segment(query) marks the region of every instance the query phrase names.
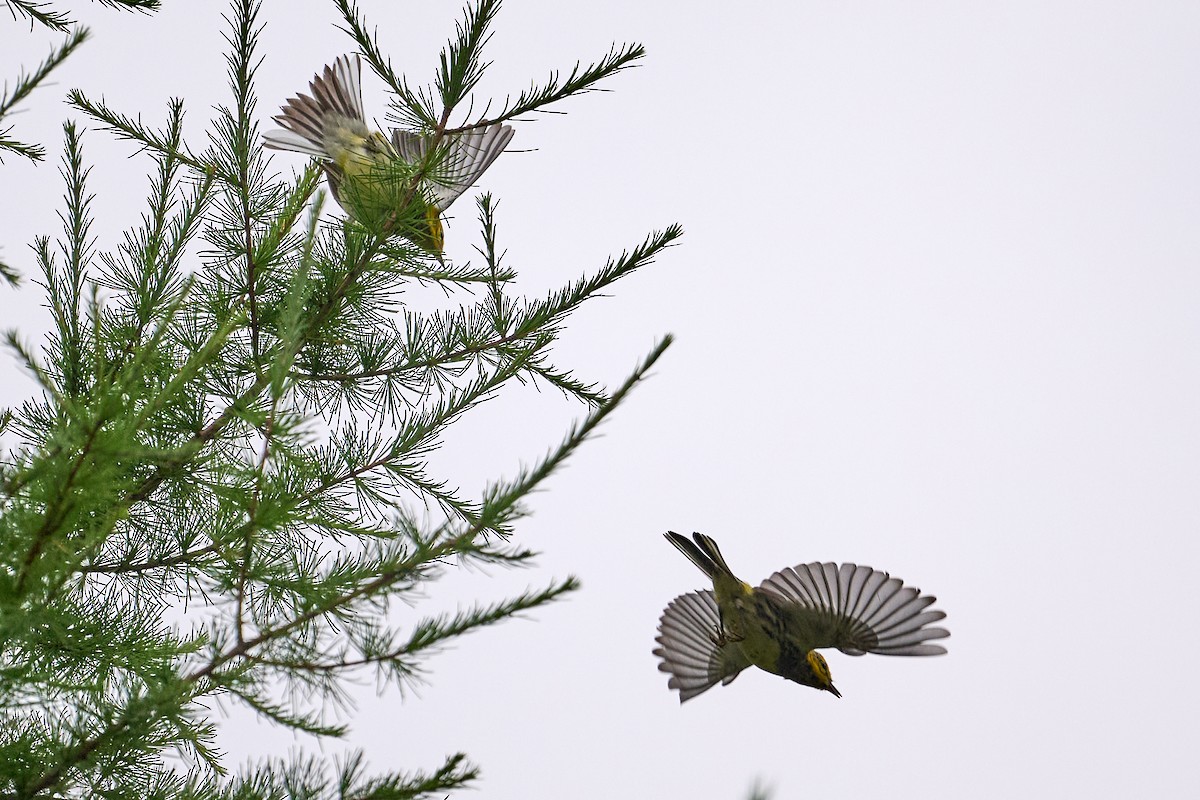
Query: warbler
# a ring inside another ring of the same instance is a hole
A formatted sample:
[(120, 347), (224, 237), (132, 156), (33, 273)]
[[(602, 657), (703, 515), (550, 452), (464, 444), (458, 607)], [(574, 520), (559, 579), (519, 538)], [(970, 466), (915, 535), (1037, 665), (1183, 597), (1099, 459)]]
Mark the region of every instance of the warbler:
[(302, 94), (289, 99), (275, 119), (284, 129), (265, 133), (264, 147), (303, 153), (321, 159), (332, 196), (354, 219), (375, 232), (398, 233), (437, 257), (443, 252), (444, 236), (441, 213), (482, 175), (506, 147), (514, 134), (511, 126), (493, 123), (437, 136), (393, 129), (390, 138), (366, 124), (361, 92), (361, 61), (357, 55), (340, 57), (310, 81), (311, 96)]
[(925, 610), (937, 600), (882, 572), (856, 564), (810, 563), (777, 571), (755, 589), (734, 576), (712, 538), (694, 532), (693, 541), (673, 531), (664, 536), (713, 581), (713, 589), (684, 594), (671, 601), (660, 618), (655, 655), (662, 659), (658, 669), (671, 675), (667, 686), (678, 691), (681, 703), (719, 683), (728, 684), (750, 665), (792, 681), (840, 696), (819, 648), (835, 647), (851, 656), (867, 653), (919, 656), (945, 654), (946, 648), (928, 641), (950, 636), (947, 630), (929, 625), (946, 617), (941, 610)]

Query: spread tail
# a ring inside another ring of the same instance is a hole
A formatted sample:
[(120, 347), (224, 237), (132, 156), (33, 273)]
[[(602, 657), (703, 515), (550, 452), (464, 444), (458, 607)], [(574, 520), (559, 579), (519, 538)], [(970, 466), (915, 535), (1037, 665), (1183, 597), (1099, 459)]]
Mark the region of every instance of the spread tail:
[(683, 535), (670, 531), (665, 534), (665, 538), (670, 542), (711, 579), (715, 579), (723, 575), (733, 577), (732, 572), (725, 561), (713, 539), (703, 534), (693, 533), (694, 543)]

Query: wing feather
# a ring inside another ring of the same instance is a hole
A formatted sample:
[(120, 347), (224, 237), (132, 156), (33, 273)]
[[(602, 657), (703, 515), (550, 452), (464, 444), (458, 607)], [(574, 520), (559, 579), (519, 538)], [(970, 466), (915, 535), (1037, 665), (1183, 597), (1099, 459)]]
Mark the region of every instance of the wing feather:
[[(334, 157), (328, 150), (327, 136), (339, 128), (346, 127), (366, 138), (374, 137), (366, 124), (362, 98), (361, 78), (362, 64), (359, 55), (340, 57), (317, 74), (309, 84), (309, 94), (300, 94), (288, 100), (281, 113), (273, 118), (283, 128), (264, 134), (264, 146), (274, 149), (297, 151), (329, 161)], [(449, 134), (442, 140), (425, 184), (438, 211), (443, 211), (464, 192), (471, 187), (505, 149), (514, 134), (512, 126), (494, 123), (482, 127)], [(425, 160), (431, 138), (418, 133), (394, 129), (390, 141), (397, 157), (411, 164)]]
[(308, 136), (285, 130), (273, 130), (263, 134), (264, 146), (273, 149), (298, 152), (318, 158), (327, 159), (328, 155), (324, 147), (314, 144)]
[[(428, 179), (438, 210), (444, 210), (477, 181), (503, 151), (515, 133), (510, 125), (493, 124), (486, 127), (447, 136), (442, 145), (445, 149), (444, 157), (439, 153), (437, 166)], [(410, 162), (416, 162), (425, 157), (429, 139), (417, 133), (394, 129), (392, 135), (392, 143), (399, 156)]]
[(738, 646), (730, 644), (718, 645), (720, 619), (717, 605), (711, 589), (678, 596), (668, 605), (659, 621), (659, 634), (656, 639), (660, 646), (652, 652), (660, 658), (659, 670), (670, 675), (668, 686), (678, 691), (681, 703), (700, 694), (718, 683), (728, 684), (750, 664)]
[(270, 131), (264, 135), (264, 145), (273, 149), (290, 150), (326, 159), (332, 158), (325, 148), (326, 128), (332, 124), (353, 124), (367, 132), (361, 94), (361, 59), (356, 55), (340, 57), (313, 78), (309, 85), (311, 96), (302, 93), (288, 100), (282, 108), (282, 113), (272, 118), (286, 130)]
[(869, 653), (918, 656), (944, 654), (945, 647), (927, 642), (949, 636), (947, 629), (929, 626), (946, 617), (941, 610), (925, 610), (937, 600), (881, 571), (850, 563), (839, 565), (814, 562), (778, 571), (764, 581), (759, 588), (772, 592), (793, 604), (795, 630), (804, 631), (811, 648), (835, 647), (850, 655)]

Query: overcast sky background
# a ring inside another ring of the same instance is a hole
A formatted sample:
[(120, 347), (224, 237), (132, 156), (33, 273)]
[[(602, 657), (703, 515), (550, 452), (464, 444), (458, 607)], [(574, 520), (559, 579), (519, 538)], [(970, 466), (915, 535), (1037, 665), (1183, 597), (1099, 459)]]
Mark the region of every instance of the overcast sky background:
[[(417, 694), (377, 696), (366, 680), (351, 739), (377, 767), (432, 768), (460, 749), (484, 769), (477, 796), (493, 799), (647, 797), (742, 798), (759, 778), (780, 797), (1180, 797), (1193, 793), (1200, 639), (1195, 622), (1200, 482), (1200, 114), (1200, 6), (1190, 2), (739, 2), (508, 0), (497, 22), (482, 94), (502, 97), (627, 40), (645, 43), (650, 57), (593, 93), (519, 126), (512, 147), (480, 184), (500, 197), (500, 236), (524, 291), (542, 296), (676, 220), (686, 228), (682, 244), (576, 316), (558, 352), (579, 376), (615, 386), (665, 332), (678, 337), (649, 380), (539, 496), (517, 540), (542, 552), (537, 570), (453, 576), (430, 601), (432, 610), (497, 598), (574, 573), (584, 588), (565, 602), (471, 637), (430, 661), (429, 681)], [(783, 566), (820, 559), (871, 564), (937, 595), (952, 634), (940, 659), (828, 656), (842, 700), (753, 671), (680, 707), (650, 652), (662, 606), (705, 581), (660, 535), (667, 529), (713, 534), (740, 576), (754, 583)], [(169, 1), (151, 18), (83, 7), (95, 35), (14, 119), (16, 136), (61, 152), (62, 97), (72, 87), (159, 126), (169, 97), (186, 98), (188, 133), (198, 147), (213, 105), (228, 102), (221, 36), (226, 3)], [(551, 392), (514, 391), (467, 418), (438, 457), (438, 469), (472, 489), (542, 455), (583, 412)], [(326, 1), (265, 0), (258, 93), (263, 121), (324, 64), (352, 47)], [(33, 276), (28, 242), (55, 227), (62, 186), (53, 160), (37, 168), (10, 156), (0, 170), (0, 243), (5, 261)], [(383, 46), (414, 83), (430, 78), (461, 3), (360, 1)], [(87, 136), (101, 248), (141, 213), (148, 163), (96, 131)], [(341, 750), (252, 725), (238, 712), (222, 736), (234, 764), (299, 747)], [(0, 288), (0, 323), (34, 341), (46, 324), (39, 287)], [(4, 22), (3, 75), (42, 59), (53, 37)], [(447, 232), (450, 257), (468, 258), (478, 238), (470, 199), (461, 200)], [(33, 389), (7, 358), (0, 367), (0, 405), (14, 404)], [(364, 104), (383, 120), (383, 84), (369, 76)], [(303, 166), (303, 156), (282, 153), (272, 162), (284, 175)]]

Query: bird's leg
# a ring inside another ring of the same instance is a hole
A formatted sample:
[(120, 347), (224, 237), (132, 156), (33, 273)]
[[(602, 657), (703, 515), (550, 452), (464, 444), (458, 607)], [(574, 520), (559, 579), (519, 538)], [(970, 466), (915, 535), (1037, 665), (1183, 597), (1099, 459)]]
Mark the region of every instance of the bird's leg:
[(741, 641), (744, 637), (735, 635), (727, 631), (724, 622), (723, 615), (718, 607), (719, 625), (717, 635), (713, 638), (713, 642), (719, 647), (723, 647), (727, 644), (733, 643)]

